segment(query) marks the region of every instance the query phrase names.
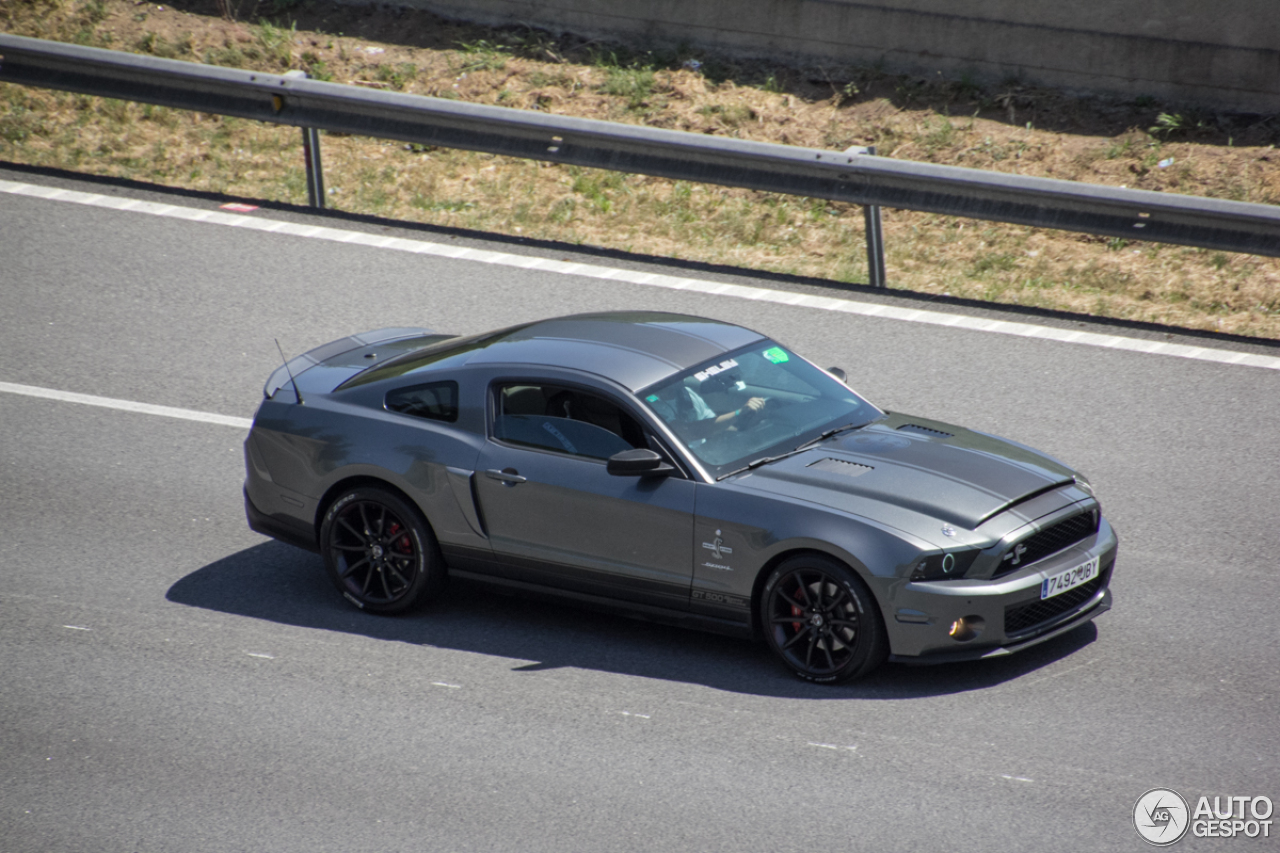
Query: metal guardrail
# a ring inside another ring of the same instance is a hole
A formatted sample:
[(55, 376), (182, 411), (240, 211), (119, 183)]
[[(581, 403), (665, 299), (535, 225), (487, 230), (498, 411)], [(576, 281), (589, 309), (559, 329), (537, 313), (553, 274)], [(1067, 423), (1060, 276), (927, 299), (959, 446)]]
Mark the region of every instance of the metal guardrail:
[(283, 124), (676, 179), (1055, 229), (1280, 257), (1280, 207), (1112, 187), (881, 158), (855, 151), (835, 152), (621, 124), (374, 90), (295, 77), (216, 67), (0, 34), (0, 81), (44, 87)]

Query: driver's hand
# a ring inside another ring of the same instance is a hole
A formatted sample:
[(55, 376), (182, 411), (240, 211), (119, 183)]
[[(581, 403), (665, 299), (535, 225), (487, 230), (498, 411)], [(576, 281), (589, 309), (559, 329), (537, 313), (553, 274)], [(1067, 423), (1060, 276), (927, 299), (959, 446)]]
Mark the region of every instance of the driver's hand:
[(738, 411), (735, 417), (732, 419), (735, 424), (741, 424), (744, 428), (753, 423), (762, 413), (766, 405), (767, 398), (757, 396), (749, 399)]
[(767, 398), (761, 397), (752, 397), (739, 409), (719, 416), (712, 422), (722, 428), (726, 427), (731, 430), (736, 430), (739, 423), (745, 426), (762, 412), (767, 402)]

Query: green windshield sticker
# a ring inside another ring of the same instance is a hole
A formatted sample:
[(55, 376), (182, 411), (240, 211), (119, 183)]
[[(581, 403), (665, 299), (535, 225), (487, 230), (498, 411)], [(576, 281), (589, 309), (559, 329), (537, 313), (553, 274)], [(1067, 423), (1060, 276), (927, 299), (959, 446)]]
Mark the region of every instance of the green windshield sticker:
[(659, 396), (655, 394), (646, 397), (646, 401), (651, 403), (659, 401)]
[(773, 347), (763, 352), (763, 356), (774, 364), (784, 363), (789, 361), (789, 356), (781, 347)]

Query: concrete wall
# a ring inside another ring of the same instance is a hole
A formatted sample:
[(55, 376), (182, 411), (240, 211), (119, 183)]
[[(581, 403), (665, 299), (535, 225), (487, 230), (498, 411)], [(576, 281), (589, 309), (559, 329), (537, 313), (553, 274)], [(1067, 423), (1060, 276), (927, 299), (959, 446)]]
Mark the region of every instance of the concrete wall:
[(809, 62), (869, 64), (882, 60), (888, 70), (918, 73), (970, 74), (978, 79), (997, 82), (1011, 76), (1053, 87), (1150, 96), (1223, 110), (1280, 114), (1280, 0), (875, 0), (866, 3), (847, 0), (630, 0), (397, 0), (447, 17), (490, 24), (521, 23), (558, 31), (660, 44), (686, 43), (742, 56), (764, 56)]

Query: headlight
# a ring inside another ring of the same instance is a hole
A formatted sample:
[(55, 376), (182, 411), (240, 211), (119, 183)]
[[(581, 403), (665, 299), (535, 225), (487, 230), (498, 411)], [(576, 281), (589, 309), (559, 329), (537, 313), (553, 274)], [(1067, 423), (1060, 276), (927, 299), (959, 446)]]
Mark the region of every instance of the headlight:
[(929, 556), (919, 561), (914, 567), (910, 577), (910, 581), (923, 581), (942, 580), (963, 577), (972, 565), (980, 550), (972, 549), (946, 552)]

